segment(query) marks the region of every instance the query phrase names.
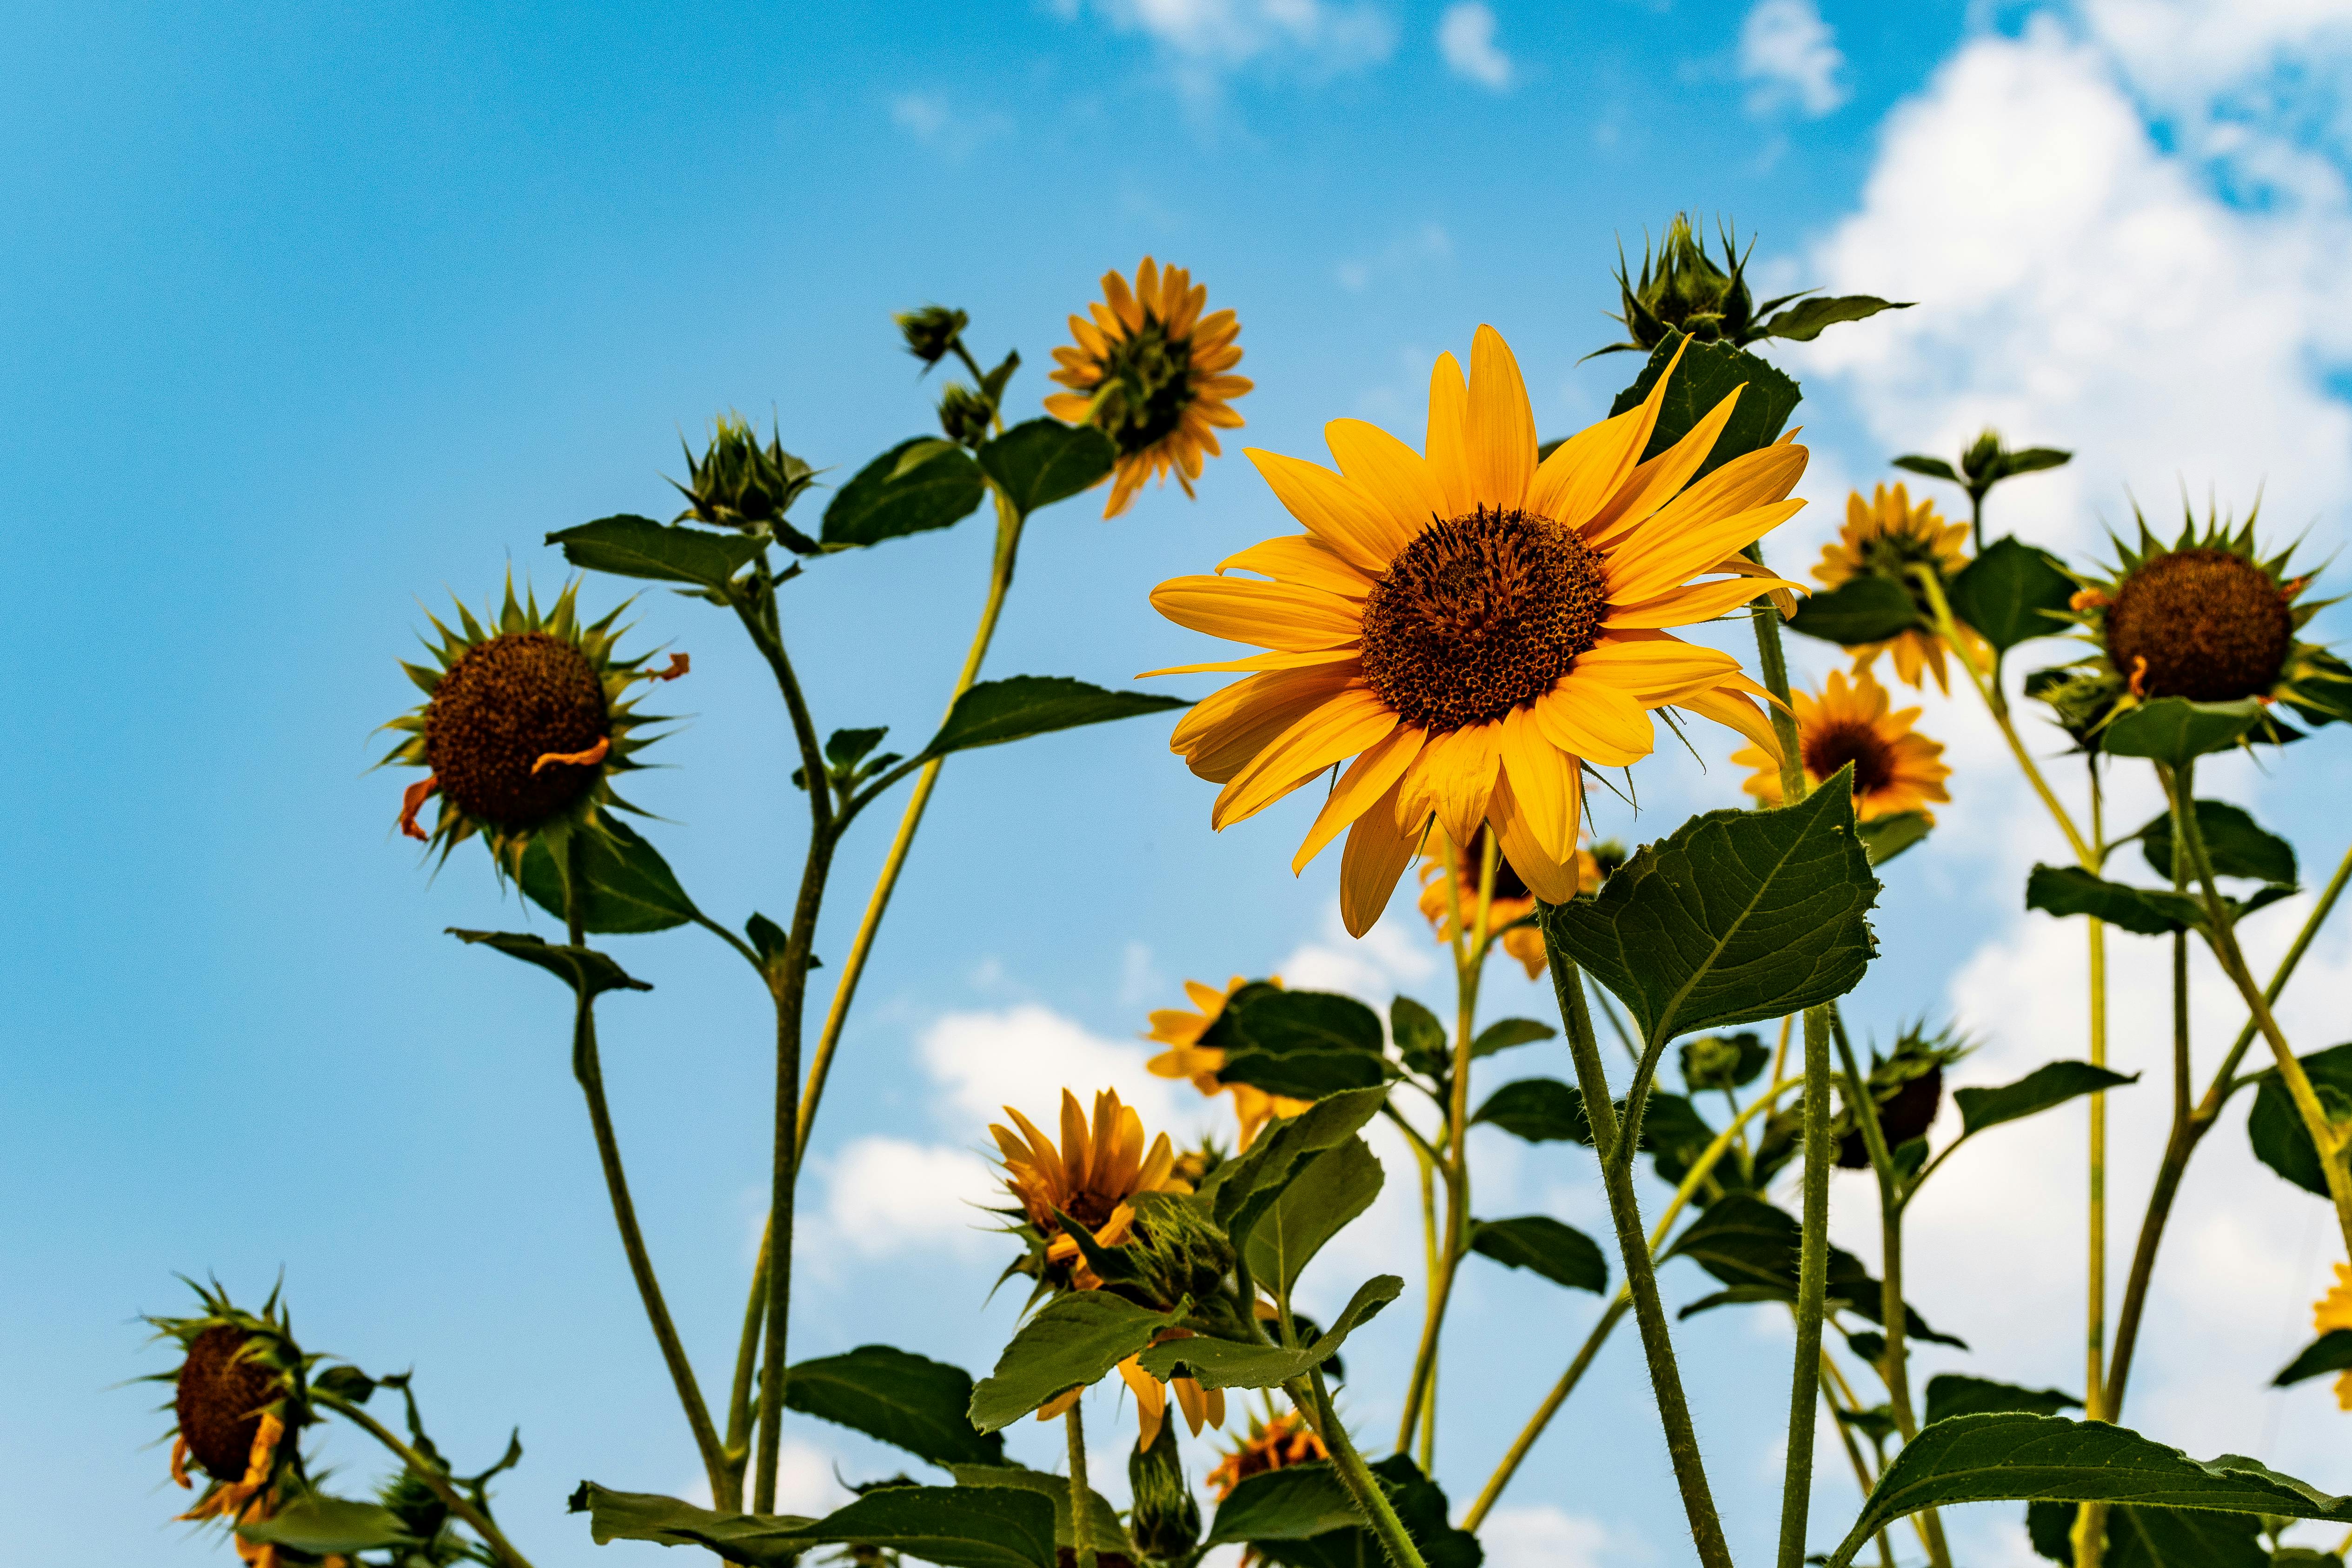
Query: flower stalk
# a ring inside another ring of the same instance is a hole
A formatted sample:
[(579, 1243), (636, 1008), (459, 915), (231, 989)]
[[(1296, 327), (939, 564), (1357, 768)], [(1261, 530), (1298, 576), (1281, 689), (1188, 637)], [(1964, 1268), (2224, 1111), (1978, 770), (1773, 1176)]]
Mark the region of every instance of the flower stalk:
[(451, 1511), (478, 1535), (502, 1568), (533, 1568), (529, 1560), (519, 1552), (483, 1510), (474, 1506), (450, 1480), (443, 1467), (428, 1459), (359, 1406), (330, 1392), (313, 1387), (310, 1394), (314, 1404), (334, 1411), (373, 1437), (402, 1460), (409, 1472), (418, 1477)]
[(1333, 1407), (1319, 1365), (1310, 1368), (1306, 1379), (1294, 1378), (1284, 1383), (1284, 1390), (1323, 1443), (1334, 1468), (1396, 1568), (1427, 1568), (1423, 1558), (1393, 1508), (1379, 1480), (1362, 1458)]

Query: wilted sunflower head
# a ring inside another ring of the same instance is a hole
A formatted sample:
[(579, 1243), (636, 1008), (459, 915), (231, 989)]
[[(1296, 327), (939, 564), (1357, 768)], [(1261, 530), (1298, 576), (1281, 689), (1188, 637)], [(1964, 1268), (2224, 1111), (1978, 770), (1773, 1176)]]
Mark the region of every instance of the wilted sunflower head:
[[(635, 731), (664, 719), (635, 713), (628, 689), (638, 681), (674, 679), (687, 672), (686, 656), (674, 653), (666, 670), (646, 671), (647, 653), (624, 659), (615, 656), (621, 606), (596, 623), (583, 625), (576, 610), (577, 584), (568, 586), (544, 616), (530, 594), (519, 604), (509, 583), (494, 629), (484, 626), (461, 602), (457, 607), (461, 632), (431, 618), (440, 637), (433, 667), (403, 664), (427, 700), (384, 727), (405, 734), (381, 763), (425, 767), (429, 775), (404, 793), (401, 831), (448, 851), (470, 835), (482, 834), (501, 866), (513, 872), (532, 837), (593, 826), (607, 805), (629, 809), (612, 789), (612, 776), (641, 766), (633, 755), (651, 742)], [(429, 835), (415, 820), (426, 799), (437, 794), (443, 805)]]
[(675, 521), (696, 521), (754, 531), (780, 522), (794, 500), (814, 483), (814, 471), (807, 463), (784, 450), (772, 428), (771, 441), (764, 447), (742, 416), (731, 414), (716, 419), (711, 440), (700, 458), (686, 447), (690, 478), (687, 483), (671, 482), (689, 503)]
[(1106, 1247), (1124, 1245), (1133, 1237), (1136, 1217), (1133, 1200), (1141, 1194), (1192, 1190), (1174, 1174), (1175, 1154), (1164, 1131), (1147, 1142), (1140, 1116), (1122, 1103), (1115, 1089), (1097, 1093), (1091, 1121), (1075, 1095), (1065, 1089), (1061, 1102), (1059, 1147), (1017, 1109), (1004, 1107), (1019, 1132), (995, 1123), (989, 1128), (1002, 1156), (1003, 1184), (1020, 1206), (1024, 1230), (1039, 1248), (1034, 1261), (1041, 1280), (1058, 1289), (1096, 1289), (1102, 1283), (1086, 1261), (1078, 1244), (1064, 1232), (1062, 1215), (1086, 1228), (1094, 1243)]
[[(1970, 1041), (1948, 1030), (1928, 1032), (1923, 1020), (1906, 1029), (1890, 1053), (1882, 1060), (1874, 1050), (1867, 1083), (1889, 1153), (1927, 1132), (1940, 1106), (1944, 1069), (1973, 1050)], [(1832, 1123), (1832, 1131), (1839, 1140), (1838, 1165), (1847, 1169), (1866, 1169), (1870, 1163), (1867, 1142), (1851, 1104), (1844, 1104)]]
[(177, 1342), (183, 1353), (180, 1366), (151, 1380), (172, 1383), (174, 1422), (172, 1474), (182, 1486), (193, 1486), (187, 1471), (192, 1462), (208, 1479), (195, 1506), (181, 1517), (194, 1520), (220, 1518), (231, 1523), (266, 1516), (287, 1483), (301, 1479), (298, 1431), (311, 1421), (306, 1376), (311, 1360), (298, 1346), (275, 1290), (258, 1314), (236, 1306), (220, 1287), (195, 1286), (202, 1310), (184, 1318), (150, 1317), (159, 1337)]
[(1888, 639), (1851, 647), (1857, 672), (1870, 668), (1881, 653), (1892, 653), (1897, 677), (1906, 685), (1920, 687), (1923, 669), (1932, 673), (1940, 690), (1948, 690), (1944, 643), (1923, 624), (1930, 620), (1927, 603), (1915, 575), (1916, 568), (1931, 569), (1945, 584), (1968, 564), (1969, 523), (1943, 519), (1931, 498), (1913, 505), (1904, 483), (1876, 485), (1868, 502), (1856, 491), (1850, 492), (1846, 520), (1837, 541), (1826, 545), (1812, 575), (1824, 587), (1834, 588), (1861, 576), (1881, 577), (1900, 584), (1918, 607), (1922, 626)]
[(1124, 512), (1144, 481), (1174, 471), (1188, 498), (1207, 458), (1221, 455), (1215, 429), (1241, 427), (1244, 421), (1229, 405), (1252, 389), (1252, 381), (1230, 373), (1242, 358), (1235, 313), (1228, 309), (1202, 316), (1206, 287), (1193, 285), (1187, 269), (1160, 267), (1148, 256), (1138, 269), (1133, 287), (1117, 270), (1103, 275), (1103, 300), (1089, 307), (1092, 319), (1068, 318), (1075, 345), (1054, 350), (1058, 367), (1049, 379), (1071, 390), (1046, 397), (1046, 412), (1072, 425), (1092, 424), (1110, 437), (1118, 454), (1105, 518)]
[(2118, 564), (2105, 577), (2084, 577), (2070, 610), (2095, 653), (2074, 665), (2036, 675), (2026, 689), (2052, 705), (2062, 723), (2087, 748), (2116, 716), (2147, 700), (2175, 697), (2200, 702), (2261, 701), (2270, 709), (2246, 739), (2279, 743), (2300, 736), (2275, 710), (2285, 706), (2314, 726), (2352, 718), (2352, 669), (2322, 647), (2299, 640), (2297, 634), (2326, 602), (2302, 599), (2313, 578), (2291, 573), (2292, 547), (2266, 560), (2258, 553), (2254, 511), (2240, 525), (2211, 510), (2202, 523), (2189, 510), (2179, 536), (2167, 546), (2138, 515), (2136, 545), (2115, 538)]
[[(1945, 746), (1915, 731), (1920, 708), (1891, 711), (1891, 696), (1865, 668), (1849, 679), (1840, 672), (1831, 671), (1820, 693), (1793, 692), (1801, 741), (1801, 753), (1809, 788), (1815, 787), (1850, 763), (1853, 767), (1853, 791), (1857, 815), (1862, 821), (1914, 811), (1933, 822), (1927, 805), (1950, 800), (1943, 782), (1952, 771), (1939, 760)], [(1767, 805), (1780, 805), (1782, 798), (1779, 763), (1760, 749), (1749, 746), (1733, 753), (1732, 762), (1756, 769), (1741, 787)]]

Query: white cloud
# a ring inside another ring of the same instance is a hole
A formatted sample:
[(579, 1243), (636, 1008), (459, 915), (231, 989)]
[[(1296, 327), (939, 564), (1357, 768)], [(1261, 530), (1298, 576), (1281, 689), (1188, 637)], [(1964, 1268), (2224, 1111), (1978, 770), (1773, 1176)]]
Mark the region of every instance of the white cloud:
[(993, 111), (969, 113), (959, 111), (943, 95), (910, 92), (893, 96), (888, 103), (891, 122), (916, 141), (953, 160), (962, 158), (985, 142), (1011, 131), (1010, 119)]
[(1455, 74), (1499, 92), (1507, 89), (1513, 78), (1513, 60), (1496, 43), (1497, 22), (1492, 8), (1477, 0), (1460, 0), (1444, 10), (1435, 33), (1443, 58)]
[(856, 1139), (831, 1162), (827, 1173), (827, 1221), (838, 1243), (868, 1258), (911, 1247), (944, 1247), (969, 1252), (981, 1246), (986, 1217), (980, 1210), (1001, 1200), (1002, 1190), (983, 1158), (971, 1151), (877, 1135)]
[(1426, 979), (1436, 972), (1439, 952), (1416, 906), (1416, 887), (1409, 871), (1391, 900), (1388, 915), (1360, 941), (1348, 935), (1335, 899), (1327, 908), (1321, 936), (1297, 947), (1276, 969), (1293, 988), (1344, 992), (1375, 1003), (1400, 985)]
[(1100, 1089), (1115, 1089), (1150, 1127), (1167, 1127), (1175, 1112), (1174, 1081), (1151, 1076), (1144, 1067), (1151, 1050), (1140, 1042), (1107, 1039), (1041, 1005), (1026, 1004), (995, 1012), (954, 1013), (943, 1016), (924, 1031), (918, 1048), (922, 1064), (943, 1090), (949, 1121), (979, 1132), (986, 1121), (1002, 1119), (1003, 1105), (1012, 1104), (1045, 1126), (1058, 1115), (1059, 1095), (1066, 1085), (1084, 1098)]
[[(786, 1438), (780, 1446), (777, 1481), (777, 1511), (806, 1517), (820, 1517), (854, 1500), (836, 1477), (836, 1458), (832, 1453), (797, 1438)], [(675, 1489), (675, 1495), (706, 1509), (714, 1506), (708, 1476), (698, 1475), (690, 1481)]]
[(1845, 101), (1850, 90), (1837, 79), (1845, 63), (1832, 27), (1823, 20), (1813, 0), (1758, 0), (1742, 25), (1738, 51), (1738, 77), (1754, 84), (1748, 102), (1752, 111), (1762, 112), (1792, 104), (1810, 116), (1823, 116)]
[(1654, 1554), (1596, 1521), (1548, 1505), (1496, 1509), (1479, 1532), (1487, 1563), (1495, 1568), (1595, 1568), (1652, 1559)]
[(1223, 76), (1241, 67), (1262, 64), (1292, 66), (1316, 77), (1360, 69), (1384, 61), (1393, 51), (1396, 29), (1385, 11), (1369, 0), (1092, 0), (1091, 5), (1068, 5), (1064, 14), (1074, 17), (1083, 9), (1093, 9), (1117, 31), (1146, 36), (1173, 68), (1180, 84), (1194, 93), (1213, 93)]

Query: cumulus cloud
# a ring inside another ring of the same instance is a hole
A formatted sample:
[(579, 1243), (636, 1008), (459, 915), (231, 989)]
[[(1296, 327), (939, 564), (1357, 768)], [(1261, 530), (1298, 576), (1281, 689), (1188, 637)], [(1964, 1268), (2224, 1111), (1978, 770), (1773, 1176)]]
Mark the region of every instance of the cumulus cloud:
[(1415, 884), (1408, 872), (1382, 921), (1360, 941), (1348, 935), (1336, 899), (1326, 909), (1322, 931), (1317, 939), (1299, 945), (1277, 966), (1286, 984), (1296, 988), (1342, 992), (1377, 1000), (1398, 988), (1426, 980), (1436, 973), (1438, 952), (1415, 905)]
[(1822, 16), (1813, 0), (1759, 0), (1744, 19), (1738, 42), (1737, 68), (1741, 79), (1753, 84), (1748, 101), (1751, 110), (1762, 112), (1790, 105), (1813, 117), (1826, 114), (1845, 101), (1850, 90), (1838, 79), (1845, 59), (1836, 46), (1834, 31)]
[(1140, 1041), (1107, 1039), (1045, 1006), (1026, 1004), (998, 1011), (948, 1014), (925, 1029), (919, 1045), (919, 1058), (944, 1093), (943, 1107), (952, 1121), (973, 1126), (1002, 1117), (1003, 1105), (1014, 1105), (1041, 1122), (1055, 1112), (1064, 1085), (1082, 1091), (1113, 1088), (1153, 1127), (1167, 1126), (1176, 1111), (1175, 1081), (1153, 1077), (1144, 1067), (1150, 1052)]
[(1084, 4), (1070, 0), (1060, 8), (1070, 17), (1090, 9), (1118, 32), (1146, 37), (1172, 67), (1180, 83), (1192, 92), (1213, 92), (1228, 73), (1246, 66), (1286, 67), (1313, 75), (1334, 75), (1360, 69), (1385, 61), (1394, 49), (1395, 29), (1386, 12), (1368, 0), (1090, 0)]
[(1496, 1568), (1601, 1568), (1602, 1563), (1623, 1563), (1633, 1556), (1614, 1532), (1596, 1521), (1547, 1505), (1497, 1509), (1480, 1531), (1480, 1540), (1486, 1550), (1486, 1561)]
[(993, 111), (968, 112), (958, 110), (943, 94), (909, 92), (895, 95), (887, 102), (892, 125), (919, 142), (951, 159), (961, 159), (982, 144), (1011, 131), (1011, 121)]
[(1461, 0), (1443, 12), (1436, 32), (1440, 50), (1450, 69), (1457, 75), (1498, 92), (1508, 89), (1513, 76), (1513, 61), (1496, 44), (1497, 21), (1492, 8), (1477, 0)]
[(1001, 1201), (1002, 1191), (984, 1159), (967, 1150), (877, 1135), (856, 1139), (832, 1161), (828, 1171), (826, 1218), (840, 1244), (868, 1258), (909, 1247), (944, 1247), (970, 1253), (982, 1244), (982, 1208)]

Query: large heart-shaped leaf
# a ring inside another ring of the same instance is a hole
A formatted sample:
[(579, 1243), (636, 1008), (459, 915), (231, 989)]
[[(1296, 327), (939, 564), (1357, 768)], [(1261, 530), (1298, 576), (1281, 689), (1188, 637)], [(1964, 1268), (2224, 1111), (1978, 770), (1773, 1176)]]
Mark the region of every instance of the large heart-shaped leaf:
[[(1656, 426), (1643, 458), (1654, 457), (1680, 440), (1725, 398), (1738, 390), (1741, 397), (1696, 477), (1703, 477), (1731, 459), (1773, 443), (1802, 395), (1797, 383), (1771, 364), (1727, 342), (1690, 342), (1663, 398)], [(1681, 331), (1669, 330), (1633, 384), (1617, 395), (1610, 411), (1612, 416), (1642, 404), (1685, 342)]]
[(2168, 889), (2144, 889), (2105, 879), (2083, 868), (2037, 865), (2029, 875), (2025, 907), (2062, 917), (2087, 915), (2136, 934), (2159, 935), (2189, 929), (2203, 929), (2206, 915), (2200, 900)]
[(975, 1389), (972, 1378), (961, 1368), (877, 1343), (795, 1364), (787, 1373), (783, 1398), (788, 1408), (855, 1429), (938, 1465), (993, 1464), (1003, 1460), (1003, 1436), (975, 1431), (968, 1414)]
[(1221, 1503), (1202, 1546), (1244, 1542), (1303, 1540), (1361, 1524), (1361, 1515), (1348, 1489), (1328, 1460), (1311, 1460), (1247, 1476), (1235, 1485)]
[(973, 511), (983, 499), (985, 486), (980, 467), (959, 446), (934, 437), (918, 437), (900, 443), (870, 462), (836, 493), (824, 512), (821, 541), (829, 547), (870, 546), (893, 538), (950, 526)]
[(1070, 426), (1047, 416), (1017, 425), (980, 447), (978, 465), (993, 480), (1015, 510), (1024, 517), (1041, 508), (1082, 492), (1110, 474), (1117, 461), (1117, 447), (1108, 436), (1091, 425)]
[(919, 755), (926, 758), (1024, 739), (1036, 734), (1188, 707), (1184, 700), (1155, 694), (1110, 690), (1068, 678), (1022, 676), (976, 684), (957, 699), (940, 730)]
[(1038, 1492), (1005, 1487), (894, 1487), (872, 1491), (822, 1519), (719, 1512), (665, 1496), (620, 1492), (585, 1482), (572, 1497), (572, 1510), (589, 1512), (592, 1537), (600, 1546), (614, 1540), (647, 1541), (665, 1545), (699, 1545), (747, 1568), (787, 1568), (814, 1547), (853, 1543), (881, 1548), (947, 1568), (1057, 1568), (1053, 1504)]
[[(985, 1464), (961, 1463), (948, 1466), (960, 1487), (999, 1487), (1028, 1491), (1046, 1498), (1055, 1510), (1055, 1530), (1057, 1547), (1075, 1549), (1069, 1477), (1005, 1463)], [(1088, 1488), (1089, 1542), (1100, 1552), (1114, 1552), (1139, 1559), (1118, 1510), (1101, 1493)]]
[(2263, 705), (2252, 699), (2228, 702), (2199, 702), (2179, 698), (2160, 698), (2140, 703), (2119, 714), (2099, 735), (2099, 744), (2111, 755), (2149, 758), (2177, 767), (2199, 756), (2224, 750), (2236, 743), (2263, 718)]
[(981, 1432), (993, 1433), (1073, 1387), (1089, 1386), (1110, 1372), (1121, 1361), (1149, 1346), (1158, 1331), (1174, 1325), (1181, 1311), (1158, 1312), (1102, 1290), (1070, 1292), (1055, 1298), (1022, 1325), (1000, 1358), (992, 1374), (975, 1386), (969, 1411), (970, 1423)]
[(287, 1548), (316, 1557), (336, 1556), (420, 1544), (394, 1513), (377, 1504), (311, 1493), (292, 1499), (267, 1517), (239, 1522), (236, 1533), (247, 1542)]
[(1581, 1093), (1576, 1087), (1553, 1078), (1517, 1079), (1500, 1086), (1475, 1110), (1471, 1123), (1493, 1125), (1528, 1142), (1565, 1141), (1591, 1146), (1592, 1136)]
[(1884, 641), (1921, 625), (1922, 617), (1909, 593), (1895, 580), (1874, 575), (1856, 576), (1832, 588), (1811, 595), (1801, 603), (1797, 615), (1787, 623), (1790, 630), (1849, 647)]
[(2072, 623), (2063, 617), (2078, 586), (2051, 553), (2010, 536), (1994, 542), (1956, 576), (1948, 588), (1949, 605), (1955, 617), (2004, 652), (2024, 641), (2065, 632)]
[(1366, 1089), (1384, 1083), (1390, 1076), (1380, 1018), (1368, 1005), (1338, 994), (1290, 990), (1255, 982), (1235, 992), (1201, 1044), (1225, 1052), (1219, 1078), (1294, 1099), (1313, 1100), (1345, 1089)]
[(1970, 1135), (1999, 1124), (2035, 1114), (2085, 1094), (2123, 1087), (2138, 1081), (2139, 1074), (2124, 1075), (2086, 1062), (2067, 1060), (2049, 1063), (2011, 1084), (1986, 1088), (1963, 1088), (1955, 1091), (1954, 1100), (1963, 1119), (1964, 1135)]
[(1345, 1091), (1321, 1100), (1296, 1117), (1277, 1119), (1260, 1132), (1244, 1153), (1220, 1165), (1203, 1185), (1201, 1196), (1211, 1205), (1213, 1218), (1237, 1247), (1247, 1247), (1251, 1231), (1287, 1188), (1319, 1157), (1344, 1145), (1378, 1112), (1387, 1095), (1385, 1087)]
[[(670, 929), (694, 919), (698, 911), (664, 858), (650, 843), (609, 812), (592, 829), (575, 829), (581, 847), (580, 869), (586, 897), (584, 922), (586, 931), (601, 934), (635, 934)], [(518, 879), (525, 894), (560, 920), (566, 918), (566, 890), (557, 849), (546, 835), (532, 835), (522, 857)]]
[(1562, 1287), (1605, 1293), (1609, 1279), (1608, 1265), (1600, 1247), (1589, 1236), (1549, 1215), (1532, 1215), (1495, 1221), (1472, 1221), (1470, 1232), (1470, 1249), (1513, 1268), (1525, 1268)]
[[(2246, 1127), (2251, 1143), (2257, 1157), (2283, 1178), (2324, 1197), (2328, 1190), (2320, 1159), (2300, 1113), (2273, 1068), (2262, 1073)], [(2352, 1044), (2340, 1044), (2298, 1058), (2331, 1120), (2352, 1120)]]
[(1175, 1340), (1143, 1352), (1140, 1363), (1147, 1373), (1164, 1381), (1176, 1376), (1191, 1376), (1204, 1388), (1274, 1388), (1330, 1359), (1351, 1331), (1401, 1295), (1404, 1284), (1401, 1277), (1382, 1274), (1360, 1286), (1335, 1321), (1310, 1344), (1297, 1348), (1197, 1337)]
[[(2195, 802), (2199, 832), (2216, 876), (2251, 879), (2267, 883), (2292, 885), (2297, 881), (2298, 868), (2295, 852), (2288, 841), (2261, 827), (2245, 809), (2227, 802), (2200, 799)], [(2138, 833), (2147, 863), (2161, 877), (2173, 877), (2172, 819), (2168, 811), (2152, 819)], [(2183, 879), (2195, 886), (2193, 871)]]
[(1370, 1207), (1384, 1182), (1384, 1171), (1369, 1146), (1360, 1136), (1352, 1137), (1307, 1165), (1249, 1230), (1246, 1253), (1255, 1279), (1286, 1300), (1290, 1296), (1304, 1268), (1333, 1236)]
[[(1477, 1537), (1449, 1523), (1448, 1503), (1441, 1488), (1424, 1477), (1410, 1457), (1397, 1453), (1370, 1467), (1428, 1568), (1480, 1568), (1484, 1552)], [(1352, 1524), (1302, 1539), (1273, 1534), (1248, 1538), (1259, 1555), (1281, 1568), (1380, 1568), (1391, 1560), (1370, 1529)]]
[(485, 945), (550, 972), (574, 987), (593, 996), (614, 989), (651, 990), (651, 984), (632, 978), (610, 957), (589, 948), (553, 944), (534, 934), (485, 931), (448, 927), (449, 933), (470, 944)]
[(2058, 1390), (2033, 1390), (1965, 1374), (1941, 1373), (1930, 1378), (1926, 1390), (1924, 1420), (1928, 1424), (1952, 1416), (1981, 1413), (2022, 1412), (2042, 1415), (2058, 1415), (2081, 1405), (2081, 1400)]

